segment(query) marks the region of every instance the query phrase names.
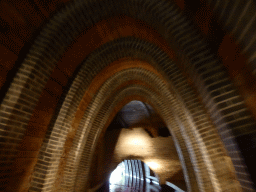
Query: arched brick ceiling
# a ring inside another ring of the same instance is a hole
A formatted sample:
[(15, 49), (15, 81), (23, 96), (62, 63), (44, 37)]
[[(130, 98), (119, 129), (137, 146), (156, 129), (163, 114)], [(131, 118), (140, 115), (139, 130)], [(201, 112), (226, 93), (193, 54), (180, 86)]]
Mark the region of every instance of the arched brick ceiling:
[[(91, 60), (89, 59), (86, 61), (84, 66), (87, 67), (86, 63), (90, 62), (94, 63), (95, 70), (100, 70), (96, 64), (98, 63), (98, 65), (103, 65), (104, 62), (93, 62), (94, 59), (103, 58), (96, 55), (92, 57)], [(167, 64), (165, 63), (168, 62), (168, 57), (163, 57), (163, 54), (160, 54), (163, 66), (168, 66), (167, 70), (171, 67), (174, 71), (175, 67), (176, 66), (172, 65), (172, 68), (170, 64), (172, 63), (169, 63), (169, 65), (165, 65)], [(178, 79), (183, 77), (179, 76), (173, 74), (173, 72), (172, 74), (170, 77), (170, 78), (178, 80)], [(123, 54), (133, 54), (137, 52), (131, 53), (133, 52), (126, 52), (123, 50), (122, 49), (120, 53), (123, 52)], [(82, 154), (86, 155), (85, 159), (88, 159), (87, 155), (89, 155), (92, 153), (88, 151), (89, 152), (85, 152)], [(114, 52), (117, 57), (118, 55), (114, 51), (115, 49), (112, 48), (112, 54), (114, 54)], [(154, 69), (149, 69), (153, 67), (146, 66), (148, 67), (145, 67), (149, 70), (154, 71)], [(109, 53), (107, 56), (110, 60), (111, 62), (112, 58)], [(98, 54), (107, 55), (103, 53), (105, 52), (99, 51)], [(87, 75), (81, 75), (83, 76), (87, 79), (89, 78)], [(124, 82), (126, 81), (125, 77), (124, 79), (120, 79), (121, 83), (123, 80)], [(125, 67), (127, 65), (120, 65), (121, 68)], [(95, 89), (95, 88), (95, 84), (91, 84), (94, 86), (91, 88)], [(117, 42), (117, 46), (120, 42), (120, 41), (115, 41)], [(109, 114), (106, 112), (101, 112), (104, 114)], [(121, 50), (116, 49), (116, 52), (117, 51), (119, 52)], [(138, 56), (143, 56), (143, 54), (139, 54)], [(109, 61), (105, 61), (106, 66), (108, 62)], [(93, 92), (90, 93), (92, 94), (88, 94), (88, 96), (92, 95)], [(81, 184), (77, 186), (83, 186), (82, 182)], [(101, 79), (104, 79), (104, 75), (102, 78), (100, 75)], [(144, 66), (140, 64), (139, 66), (141, 67)], [(73, 134), (67, 137), (72, 137)], [(81, 73), (83, 74), (83, 70), (81, 70)], [(100, 87), (100, 85), (97, 85), (96, 87)], [(142, 44), (143, 46), (143, 42), (142, 41), (140, 41)], [(105, 51), (109, 51), (107, 48)], [(165, 60), (162, 58), (166, 58), (166, 62)], [(151, 62), (154, 60), (148, 60)], [(109, 74), (107, 73), (105, 74), (109, 76)], [(86, 84), (86, 80), (81, 82), (85, 82)], [(152, 84), (148, 82), (150, 86)], [(93, 138), (93, 134), (92, 136), (89, 138)], [(201, 187), (205, 184), (201, 183), (202, 186)], [(51, 179), (47, 177), (50, 181)], [(82, 177), (77, 177), (80, 178), (84, 178)], [(104, 50), (104, 46), (102, 49)], [(139, 50), (140, 50), (139, 46), (138, 49)], [(81, 112), (83, 111), (85, 110), (81, 110)], [(78, 112), (77, 114), (80, 116)], [(95, 122), (99, 122), (101, 121), (97, 121)], [(97, 128), (100, 126), (96, 126)], [(89, 165), (88, 163), (88, 165), (86, 164), (88, 167)], [(209, 183), (208, 186), (209, 187), (210, 187)], [(113, 70), (109, 71), (112, 72)], [(156, 86), (159, 87), (160, 89), (160, 86)], [(184, 89), (184, 85), (183, 88), (181, 89)], [(80, 106), (84, 106), (84, 103), (83, 105)], [(102, 119), (101, 117), (98, 118)], [(128, 40), (130, 40), (129, 37)], [(144, 43), (148, 43), (146, 42), (144, 42)], [(130, 44), (133, 45), (133, 44), (134, 43)], [(143, 52), (144, 51), (140, 52), (143, 53)], [(86, 67), (85, 70), (87, 70)], [(89, 70), (87, 73), (89, 72), (90, 74)], [(90, 81), (91, 80), (87, 81), (90, 82)], [(108, 107), (105, 108), (108, 109)], [(193, 163), (196, 164), (196, 162)], [(88, 65), (91, 66), (93, 65)], [(118, 82), (120, 83), (119, 80)], [(87, 98), (87, 93), (86, 96)], [(67, 144), (69, 145), (68, 142)], [(75, 151), (77, 150), (72, 150)], [(207, 183), (206, 180), (205, 182)], [(125, 38), (124, 40), (126, 40)], [(111, 45), (110, 43), (109, 45)], [(128, 43), (127, 45), (129, 45)], [(115, 58), (114, 60), (116, 60)], [(79, 81), (81, 81), (80, 79)], [(184, 82), (183, 80), (182, 82)], [(85, 87), (84, 85), (83, 87)], [(189, 89), (188, 87), (187, 89)], [(82, 91), (81, 93), (83, 93)], [(96, 108), (98, 108), (97, 106)], [(34, 184), (33, 186), (35, 186)], [(129, 62), (128, 63), (129, 65)], [(176, 69), (177, 71), (177, 68)], [(104, 71), (103, 72), (104, 74)], [(65, 107), (65, 104), (64, 105)], [(84, 183), (84, 180), (83, 181)]]
[[(2, 44), (1, 49), (7, 57), (2, 60), (3, 72), (1, 79), (2, 102), (0, 110), (5, 128), (3, 134), (9, 138), (3, 141), (3, 145), (9, 153), (5, 158), (11, 160), (4, 162), (3, 166), (6, 183), (11, 191), (27, 189), (30, 185), (30, 177), (37, 162), (37, 156), (42, 143), (46, 142), (54, 124), (62, 111), (65, 98), (74, 79), (81, 69), (82, 61), (90, 62), (87, 58), (92, 57), (96, 51), (104, 51), (108, 43), (114, 47), (106, 49), (106, 57), (99, 58), (98, 62), (108, 64), (124, 57), (131, 59), (138, 58), (151, 64), (154, 70), (160, 73), (166, 81), (174, 83), (177, 91), (196, 124), (199, 128), (202, 119), (211, 117), (233, 162), (238, 179), (243, 188), (248, 189), (252, 188), (243, 160), (240, 156), (240, 151), (237, 147), (243, 148), (243, 141), (254, 132), (255, 105), (251, 105), (255, 99), (254, 92), (249, 85), (256, 79), (249, 69), (254, 66), (254, 41), (246, 43), (246, 34), (254, 40), (253, 25), (255, 16), (250, 19), (250, 15), (255, 8), (253, 0), (247, 2), (239, 1), (231, 2), (209, 1), (209, 7), (204, 0), (197, 9), (193, 10), (186, 1), (177, 1), (178, 6), (171, 1), (122, 1), (108, 1), (76, 1), (68, 2), (52, 1), (46, 4), (38, 1), (34, 3), (15, 1), (0, 1), (2, 11), (0, 15), (2, 22), (1, 40)], [(220, 60), (217, 53), (211, 50), (205, 42), (210, 38), (208, 25), (212, 23), (214, 18), (227, 18), (222, 28), (230, 32), (221, 44), (219, 51)], [(71, 122), (78, 128), (84, 110)], [(87, 106), (86, 101), (77, 100), (75, 105), (82, 108)], [(88, 74), (88, 86), (97, 73)], [(207, 17), (204, 21), (197, 19), (207, 10)], [(183, 14), (192, 13), (195, 23)], [(239, 19), (231, 20), (236, 10), (239, 14)], [(228, 44), (235, 47), (230, 52), (225, 50)], [(226, 72), (233, 78), (233, 82), (237, 85), (242, 80), (236, 89)], [(94, 96), (94, 91), (87, 93), (89, 100)], [(246, 161), (253, 177), (253, 166)], [(175, 65), (166, 64), (166, 59), (170, 59)], [(194, 103), (191, 98), (198, 98), (202, 101)], [(233, 10), (224, 17), (225, 9)], [(196, 89), (191, 91), (188, 87), (187, 82)], [(230, 63), (237, 60), (243, 62), (236, 62), (235, 68)], [(218, 16), (213, 16), (208, 10), (212, 10)], [(74, 112), (67, 120), (71, 120), (75, 114), (79, 114)], [(17, 172), (8, 173), (10, 167)], [(76, 134), (71, 132), (68, 137), (72, 138)], [(247, 153), (243, 153), (245, 160), (249, 157)], [(29, 156), (29, 161), (24, 165), (24, 160)], [(250, 55), (249, 59), (242, 55), (246, 53)], [(203, 130), (201, 134), (213, 134)], [(204, 34), (198, 32), (197, 24)], [(247, 110), (246, 105), (250, 109), (253, 115)], [(82, 94), (79, 89), (75, 94)], [(237, 93), (239, 89), (243, 98)], [(125, 42), (122, 37), (128, 37)], [(210, 145), (211, 141), (204, 143)], [(206, 110), (209, 115), (204, 115)], [(96, 66), (98, 63), (90, 63)], [(89, 65), (87, 71), (91, 70)]]
[[(128, 66), (123, 63), (121, 64), (123, 65), (119, 65), (119, 70), (124, 69), (130, 66), (130, 67), (135, 66), (133, 67), (138, 67), (138, 62), (137, 64), (132, 61), (127, 61)], [(87, 62), (93, 61), (93, 59), (101, 58), (103, 57), (96, 56), (95, 54), (95, 56), (88, 60)], [(145, 68), (148, 70), (154, 71), (152, 67), (146, 65)], [(102, 74), (107, 74), (105, 75), (111, 77), (111, 74), (107, 73), (104, 72), (107, 70), (109, 69), (107, 69), (102, 71)], [(97, 86), (96, 87), (100, 87), (100, 83), (98, 78), (96, 78), (95, 82), (97, 82)], [(93, 90), (95, 90), (95, 84), (92, 83), (92, 93), (94, 92)], [(100, 75), (99, 78), (102, 79), (103, 79), (103, 81), (100, 82), (104, 82), (104, 75)], [(98, 54), (105, 55), (104, 52), (103, 52), (99, 50)], [(140, 62), (139, 66), (142, 67), (144, 66), (143, 62)], [(88, 76), (84, 75), (86, 76), (82, 75), (87, 79), (88, 79)], [(131, 54), (133, 53), (125, 52), (123, 53), (128, 54), (126, 53)], [(109, 70), (109, 72), (113, 73), (113, 70)], [(84, 85), (83, 84), (83, 89), (87, 88)], [(106, 66), (108, 63), (108, 61), (105, 61)], [(99, 63), (99, 65), (102, 65), (104, 63)], [(83, 74), (84, 73), (82, 69), (81, 74)], [(118, 44), (121, 43), (117, 41), (116, 43)], [(96, 64), (96, 69), (99, 70), (97, 66)], [(87, 81), (82, 81), (80, 80), (79, 81), (87, 83), (85, 82)], [(77, 89), (82, 93), (80, 89)], [(102, 49), (104, 50), (105, 48), (103, 47)], [(112, 47), (112, 51), (114, 50)], [(94, 62), (92, 63), (96, 63), (98, 62)], [(133, 63), (135, 64), (137, 65), (133, 65)], [(86, 67), (87, 65), (83, 66)], [(112, 58), (110, 57), (109, 57), (110, 59)], [(116, 65), (115, 63), (114, 67)], [(90, 95), (89, 93), (88, 97)], [(65, 104), (64, 104), (65, 106), (67, 105)], [(85, 104), (81, 105), (84, 106), (84, 105)], [(115, 70), (117, 69), (116, 67)], [(77, 96), (76, 99), (77, 101)], [(107, 49), (106, 51), (108, 51)], [(129, 85), (128, 83), (127, 85)], [(86, 98), (85, 100), (87, 100)], [(87, 154), (86, 152), (85, 154)], [(139, 50), (139, 47), (138, 48)], [(117, 63), (118, 65), (118, 62)], [(111, 69), (111, 66), (110, 67)], [(90, 91), (90, 88), (89, 89)]]

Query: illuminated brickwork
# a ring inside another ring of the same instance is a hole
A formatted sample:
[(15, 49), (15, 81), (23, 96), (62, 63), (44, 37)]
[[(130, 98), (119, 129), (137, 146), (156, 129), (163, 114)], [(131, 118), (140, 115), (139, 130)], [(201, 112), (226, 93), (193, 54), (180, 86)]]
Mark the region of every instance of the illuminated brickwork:
[(0, 4), (1, 31), (0, 86), (0, 130), (1, 138), (0, 191), (83, 191), (87, 188), (91, 164), (97, 144), (115, 115), (124, 105), (133, 100), (148, 102), (159, 114), (170, 131), (178, 153), (188, 191), (240, 191), (240, 186), (245, 191), (254, 191), (253, 185), (256, 181), (255, 154), (256, 81), (255, 76), (255, 15), (256, 9), (254, 1), (186, 0), (154, 0), (118, 1), (112, 0), (100, 1), (96, 0), (54, 1), (14, 1), (2, 0)]

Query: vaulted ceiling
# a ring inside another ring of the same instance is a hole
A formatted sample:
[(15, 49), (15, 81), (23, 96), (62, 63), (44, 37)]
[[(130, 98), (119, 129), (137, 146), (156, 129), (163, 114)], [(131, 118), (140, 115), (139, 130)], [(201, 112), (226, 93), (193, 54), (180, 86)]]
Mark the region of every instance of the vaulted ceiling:
[(95, 147), (109, 127), (116, 125), (127, 128), (136, 126), (155, 127), (145, 129), (151, 137), (165, 136), (167, 128), (173, 138), (183, 169), (188, 191), (217, 191), (234, 190), (254, 191), (256, 179), (254, 162), (256, 158), (255, 130), (256, 104), (256, 37), (255, 33), (256, 21), (256, 3), (252, 0), (215, 0), (127, 0), (123, 1), (107, 0), (52, 0), (48, 1), (10, 0), (1, 0), (0, 5), (0, 41), (1, 61), (0, 95), (1, 165), (1, 191), (83, 191), (87, 189), (90, 169), (95, 152)]

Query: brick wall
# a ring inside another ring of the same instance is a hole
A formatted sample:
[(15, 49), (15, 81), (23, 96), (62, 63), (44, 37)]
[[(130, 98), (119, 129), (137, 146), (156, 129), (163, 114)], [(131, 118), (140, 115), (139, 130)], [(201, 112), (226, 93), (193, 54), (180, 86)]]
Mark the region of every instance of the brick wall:
[[(1, 104), (0, 108), (1, 140), (1, 190), (15, 191), (38, 190), (50, 191), (64, 182), (66, 166), (75, 161), (79, 167), (80, 157), (72, 160), (80, 144), (87, 146), (90, 153), (82, 153), (82, 148), (80, 156), (89, 154), (92, 159), (94, 142), (98, 134), (95, 128), (83, 130), (83, 126), (91, 118), (96, 118), (89, 127), (97, 127), (100, 122), (102, 129), (116, 112), (125, 104), (125, 96), (120, 97), (120, 101), (106, 100), (105, 104), (100, 101), (98, 93), (105, 91), (100, 87), (119, 71), (131, 68), (139, 68), (126, 74), (132, 74), (141, 67), (166, 83), (163, 89), (155, 80), (141, 76), (129, 79), (119, 78), (122, 82), (117, 89), (138, 85), (133, 95), (126, 93), (132, 99), (152, 100), (152, 105), (160, 110), (160, 114), (165, 117), (165, 122), (171, 130), (175, 130), (174, 138), (180, 159), (184, 170), (188, 188), (206, 190), (218, 190), (236, 186), (235, 176), (231, 175), (232, 169), (225, 173), (221, 168), (232, 160), (239, 182), (244, 190), (253, 190), (250, 175), (255, 180), (253, 164), (249, 161), (255, 149), (254, 144), (255, 109), (254, 72), (249, 71), (254, 68), (254, 18), (252, 14), (255, 7), (253, 1), (235, 1), (234, 5), (230, 0), (224, 3), (209, 1), (209, 6), (201, 6), (196, 15), (189, 6), (189, 2), (177, 1), (182, 10), (172, 1), (126, 1), (121, 3), (114, 1), (52, 1), (47, 4), (36, 1), (23, 1), (1, 1), (1, 54)], [(205, 10), (212, 10), (224, 25), (220, 26), (230, 34), (223, 40), (218, 40), (222, 45), (217, 53), (208, 47), (213, 44), (206, 42), (213, 37), (217, 37), (218, 33), (212, 34), (210, 29), (201, 26), (213, 25), (212, 12), (204, 21), (198, 21), (198, 16)], [(111, 63), (122, 58), (129, 61), (136, 59), (145, 63), (119, 63), (123, 67), (118, 69), (118, 63), (107, 69), (97, 77), (98, 73)], [(103, 121), (101, 116), (109, 106), (113, 106)], [(225, 51), (227, 45), (235, 46), (233, 51)], [(117, 92), (109, 88), (107, 92), (113, 97)], [(139, 89), (144, 90), (143, 94), (136, 94)], [(234, 60), (238, 68), (231, 67)], [(236, 11), (241, 17), (234, 18)], [(230, 183), (225, 183), (222, 178), (226, 178)], [(86, 131), (83, 138), (78, 136)], [(228, 13), (224, 9), (234, 10)], [(98, 106), (102, 111), (94, 110)], [(248, 42), (248, 35), (253, 40)], [(174, 96), (176, 105), (173, 100), (170, 95)], [(232, 43), (233, 35), (236, 43)], [(241, 73), (233, 74), (241, 69)], [(85, 139), (89, 135), (92, 140)], [(191, 21), (195, 15), (196, 21)], [(58, 181), (51, 180), (58, 177)], [(188, 18), (191, 12), (193, 17)], [(105, 54), (99, 56), (100, 52)], [(227, 162), (222, 164), (221, 160)]]

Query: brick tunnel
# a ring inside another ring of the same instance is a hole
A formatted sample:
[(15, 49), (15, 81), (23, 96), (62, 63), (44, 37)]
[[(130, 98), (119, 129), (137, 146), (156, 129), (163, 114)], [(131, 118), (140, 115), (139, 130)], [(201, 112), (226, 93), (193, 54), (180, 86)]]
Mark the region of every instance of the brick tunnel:
[[(256, 3), (252, 0), (193, 0), (103, 0), (1, 0), (0, 4), (1, 38), (0, 51), (0, 132), (1, 136), (0, 191), (12, 192), (89, 191), (105, 182), (111, 172), (123, 160), (135, 159), (149, 162), (155, 158), (160, 165), (156, 171), (161, 182), (185, 183), (186, 191), (233, 191), (256, 191), (256, 132), (255, 127), (256, 107)], [(131, 133), (140, 135), (151, 143), (147, 148), (147, 153), (140, 151), (136, 153), (124, 143), (128, 141), (125, 136)], [(133, 102), (136, 109), (141, 104), (143, 110), (135, 110), (133, 114), (137, 117), (153, 110), (155, 115), (146, 117), (139, 123), (132, 125), (131, 120), (120, 117), (132, 112), (123, 108)], [(161, 134), (161, 130), (167, 130), (168, 135)], [(175, 177), (176, 172), (180, 177)]]

